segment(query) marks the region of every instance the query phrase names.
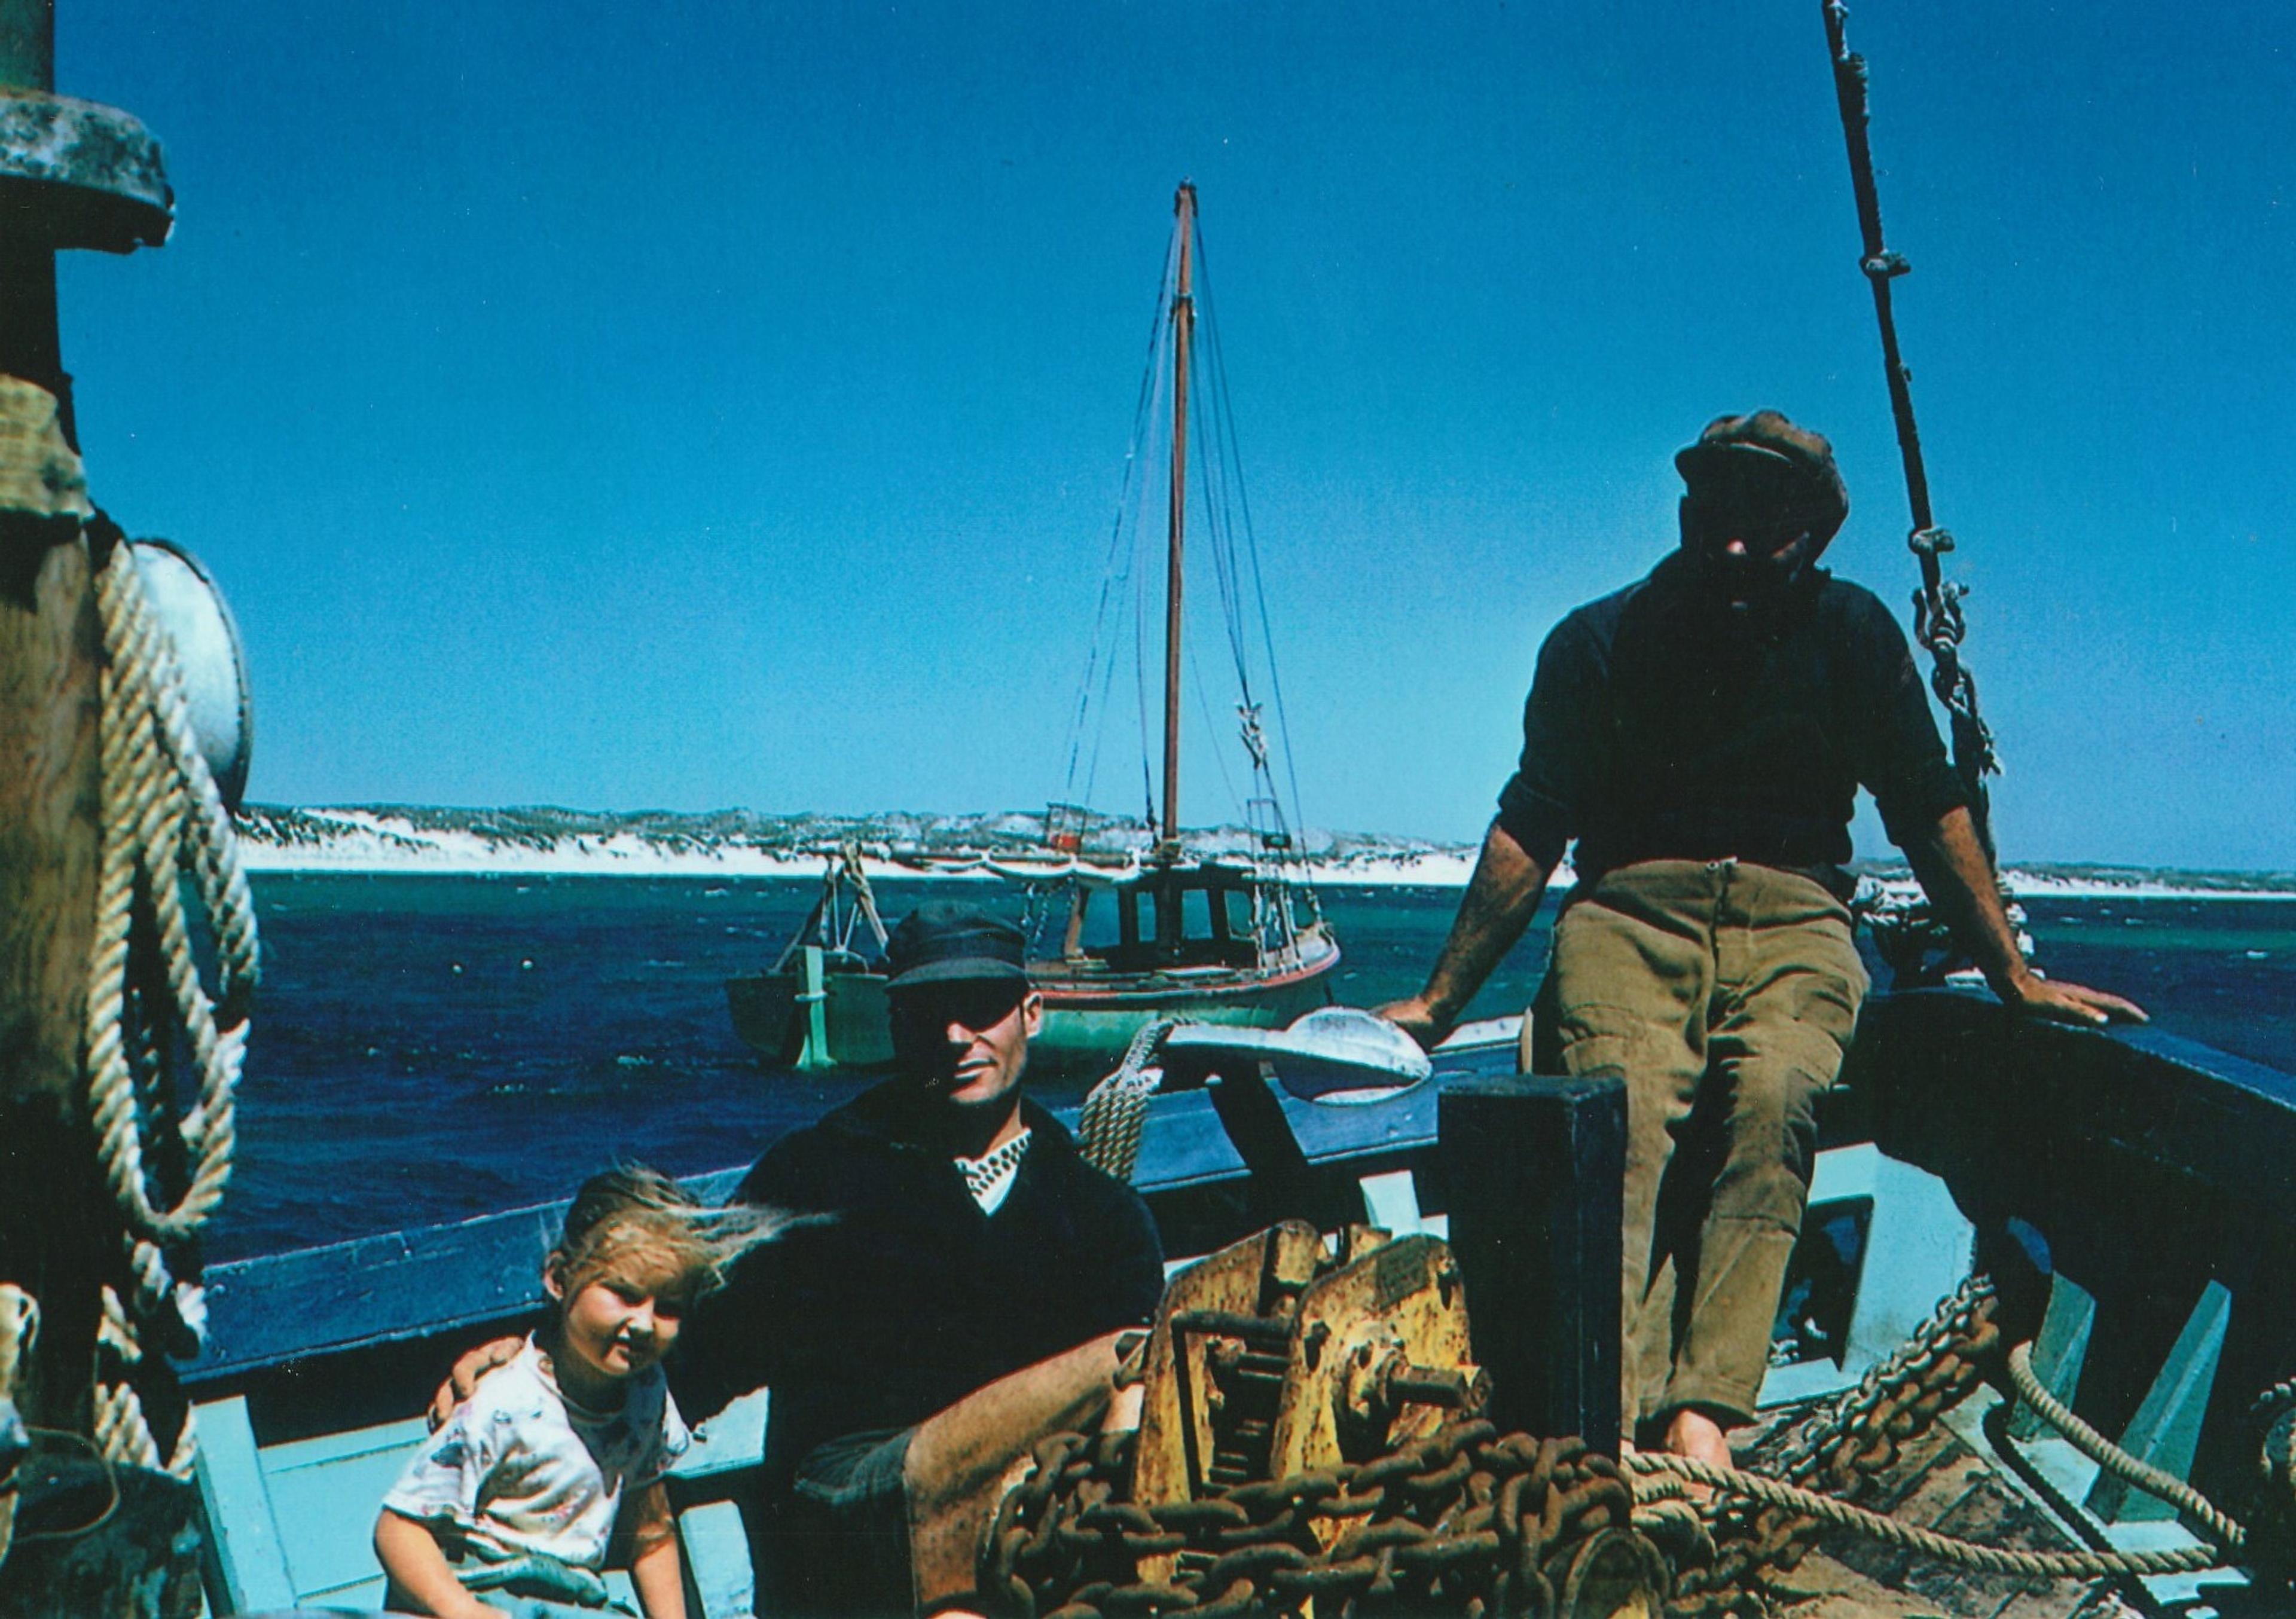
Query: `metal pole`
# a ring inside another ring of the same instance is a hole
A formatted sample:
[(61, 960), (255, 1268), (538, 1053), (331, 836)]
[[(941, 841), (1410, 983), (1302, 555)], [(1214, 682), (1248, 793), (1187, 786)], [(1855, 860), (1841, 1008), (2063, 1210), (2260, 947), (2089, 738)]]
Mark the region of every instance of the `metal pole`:
[[(1178, 266), (1172, 327), (1175, 355), (1174, 419), (1169, 497), (1162, 841), (1167, 850), (1177, 850), (1179, 839), (1178, 798), (1183, 603), (1183, 566), (1189, 371), (1193, 335), (1192, 253), (1196, 197), (1192, 182), (1182, 182), (1176, 198)], [(1165, 932), (1161, 903), (1158, 911), (1159, 934)]]
[(1903, 255), (1886, 247), (1868, 137), (1869, 116), (1867, 63), (1846, 45), (1846, 7), (1841, 0), (1821, 0), (1861, 235), (1860, 269), (1868, 281), (1874, 304), (1912, 520), (1908, 544), (1918, 558), (1923, 585), (1915, 598), (1916, 636), (1933, 657), (1932, 688), (1948, 711), (1955, 767), (1963, 782), (1980, 840), (1990, 861), (1994, 853), (1984, 777), (1998, 770), (1991, 733), (1979, 713), (1974, 678), (1960, 658), (1958, 648), (1965, 629), (1959, 603), (1964, 587), (1944, 580), (1940, 557), (1954, 548), (1953, 536), (1935, 524), (1910, 389), (1910, 370), (1903, 361), (1894, 319), (1891, 282), (1912, 268)]

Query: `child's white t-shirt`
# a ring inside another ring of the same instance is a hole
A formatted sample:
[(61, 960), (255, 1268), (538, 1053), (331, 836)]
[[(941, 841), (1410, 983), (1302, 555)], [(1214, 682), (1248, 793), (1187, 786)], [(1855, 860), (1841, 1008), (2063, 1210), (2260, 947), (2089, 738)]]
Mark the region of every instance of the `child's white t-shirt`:
[(625, 1489), (643, 1489), (660, 1478), (691, 1443), (659, 1367), (632, 1378), (621, 1410), (601, 1415), (577, 1406), (564, 1395), (531, 1337), (515, 1358), (482, 1379), (472, 1395), (431, 1438), (384, 1499), (386, 1508), (413, 1520), (455, 1528), (489, 1562), (535, 1551), (593, 1571), (602, 1568)]

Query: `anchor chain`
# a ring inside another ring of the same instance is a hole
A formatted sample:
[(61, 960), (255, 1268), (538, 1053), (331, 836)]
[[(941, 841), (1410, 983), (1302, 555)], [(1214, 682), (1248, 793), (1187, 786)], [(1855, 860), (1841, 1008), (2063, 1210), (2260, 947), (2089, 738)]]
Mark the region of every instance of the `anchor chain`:
[[(1618, 1605), (1606, 1598), (1582, 1605), (1589, 1594), (1640, 1590), (1661, 1598), (1668, 1587), (1665, 1558), (1631, 1526), (1632, 1493), (1615, 1463), (1578, 1441), (1499, 1435), (1488, 1419), (1462, 1417), (1374, 1460), (1226, 1489), (1207, 1498), (1149, 1507), (1128, 1500), (1132, 1435), (1058, 1435), (1037, 1447), (1034, 1468), (1001, 1505), (981, 1558), (979, 1589), (988, 1611), (1003, 1619), (1226, 1619), (1295, 1615), (1312, 1599), (1320, 1611), (1363, 1615), (1432, 1612), (1544, 1619)], [(1141, 1560), (1168, 1558), (1177, 1565), (1168, 1582), (1143, 1579)]]
[[(1774, 1453), (1748, 1470), (1846, 1501), (1855, 1501), (1895, 1465), (1906, 1445), (1923, 1436), (1941, 1414), (1970, 1393), (2003, 1353), (1993, 1285), (1988, 1278), (1973, 1275), (1956, 1288), (1905, 1345), (1845, 1393), (1792, 1428)], [(1680, 1619), (1713, 1619), (1762, 1612), (1773, 1574), (1792, 1571), (1826, 1525), (1788, 1506), (1725, 1496), (1717, 1502), (1708, 1525), (1714, 1548), (1710, 1563), (1678, 1568), (1668, 1611)]]

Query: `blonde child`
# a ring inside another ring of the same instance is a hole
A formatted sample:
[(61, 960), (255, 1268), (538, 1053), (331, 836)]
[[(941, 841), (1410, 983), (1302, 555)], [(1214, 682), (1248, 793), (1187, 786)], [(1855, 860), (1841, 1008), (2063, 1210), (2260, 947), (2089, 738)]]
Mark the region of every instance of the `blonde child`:
[(630, 1576), (648, 1619), (685, 1619), (679, 1557), (662, 1476), (690, 1442), (658, 1364), (675, 1343), (686, 1308), (718, 1284), (730, 1262), (789, 1223), (786, 1215), (750, 1206), (709, 1210), (662, 1174), (630, 1166), (594, 1177), (580, 1189), (545, 1268), (545, 1286), (555, 1305), (553, 1319), (433, 1435), (386, 1498), (374, 1533), (374, 1549), (390, 1582), (390, 1607), (453, 1619), (498, 1615), (474, 1593), (488, 1591), (603, 1607), (608, 1600), (602, 1574), (618, 1525), (627, 1541)]

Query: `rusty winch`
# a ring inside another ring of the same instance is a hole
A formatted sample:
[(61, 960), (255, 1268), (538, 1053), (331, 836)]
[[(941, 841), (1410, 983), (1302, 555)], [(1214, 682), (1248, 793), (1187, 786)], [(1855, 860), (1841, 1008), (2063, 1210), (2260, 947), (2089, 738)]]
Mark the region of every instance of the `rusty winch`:
[[(1245, 1484), (1366, 1461), (1433, 1432), (1448, 1416), (1482, 1408), (1488, 1381), (1472, 1361), (1468, 1318), (1458, 1269), (1446, 1243), (1426, 1235), (1394, 1239), (1374, 1227), (1349, 1227), (1332, 1255), (1311, 1225), (1287, 1221), (1221, 1251), (1173, 1279), (1147, 1350), (1143, 1420), (1135, 1451), (1133, 1500), (1144, 1508), (1210, 1498)], [(1186, 1553), (1177, 1553), (1143, 1574), (1169, 1580)]]
[(1152, 1614), (1174, 1619), (1310, 1619), (1314, 1615), (1483, 1615), (1495, 1619), (1649, 1619), (1670, 1582), (1660, 1554), (1630, 1527), (1632, 1493), (1613, 1463), (1578, 1440), (1500, 1434), (1482, 1412), (1490, 1390), (1473, 1360), (1461, 1273), (1446, 1242), (1356, 1226), (1328, 1240), (1308, 1224), (1292, 1221), (1224, 1249), (1173, 1279), (1141, 1362), (1144, 1409), (1137, 1432), (1056, 1435), (1037, 1447), (1032, 1468), (1004, 1499), (982, 1550), (979, 1590), (993, 1615), (1097, 1619)]

